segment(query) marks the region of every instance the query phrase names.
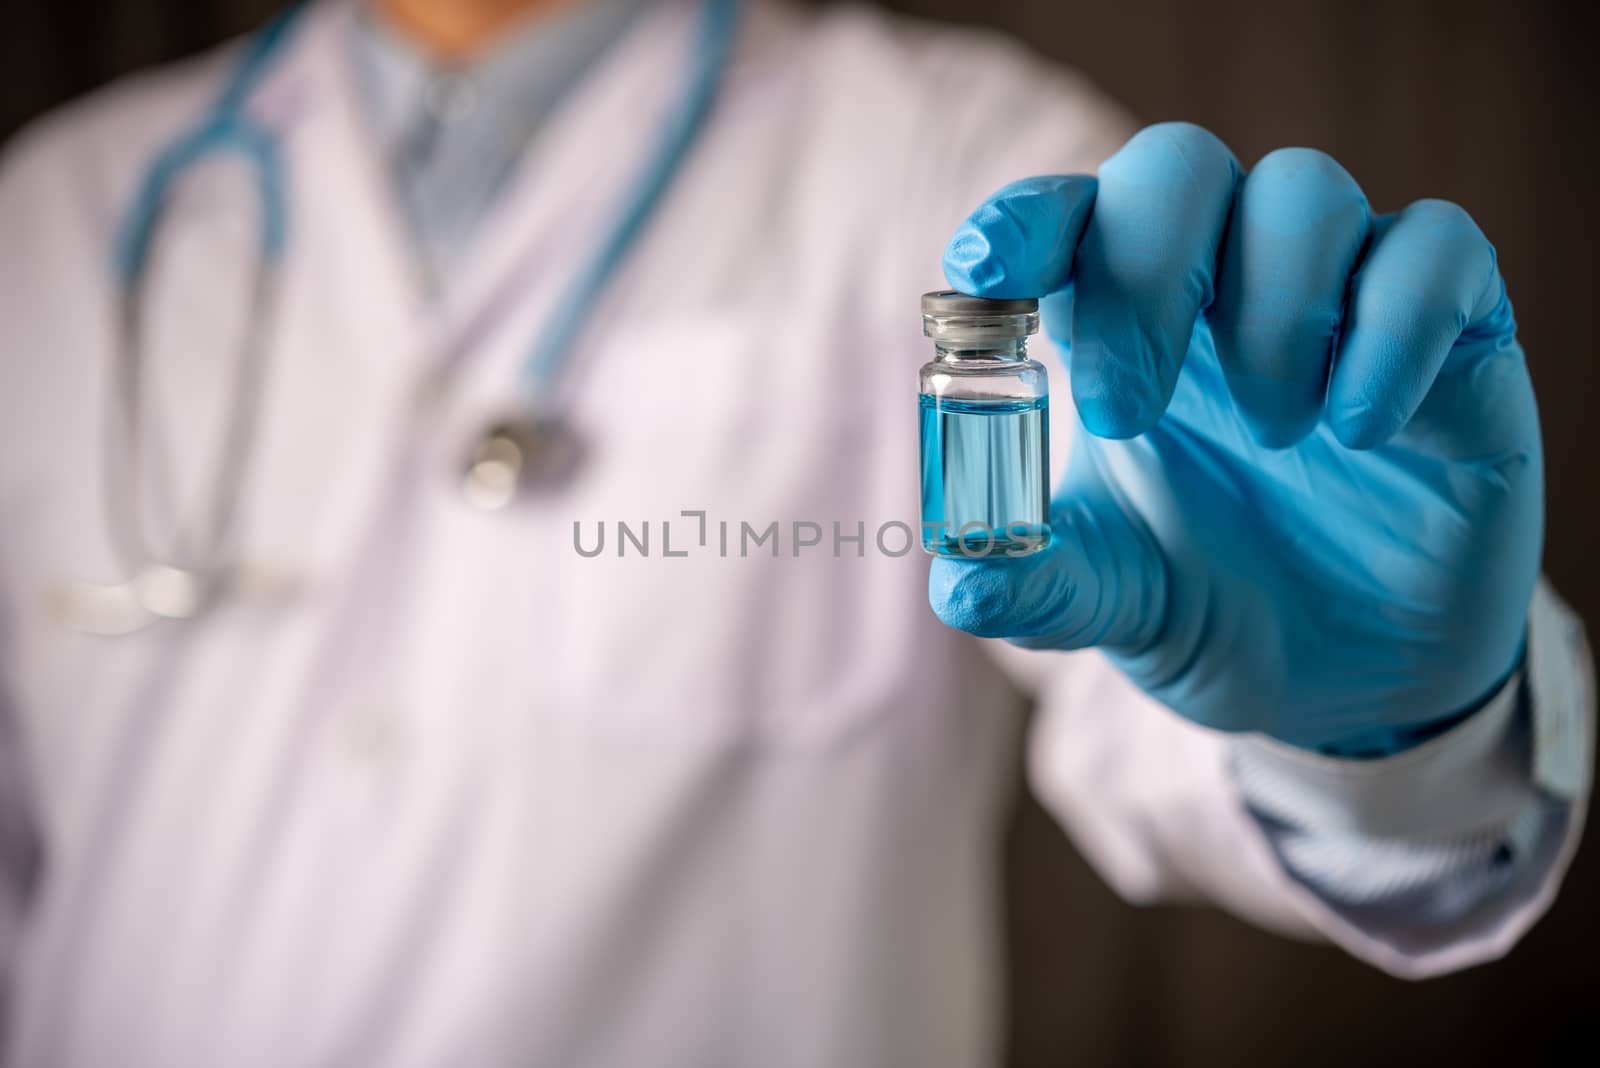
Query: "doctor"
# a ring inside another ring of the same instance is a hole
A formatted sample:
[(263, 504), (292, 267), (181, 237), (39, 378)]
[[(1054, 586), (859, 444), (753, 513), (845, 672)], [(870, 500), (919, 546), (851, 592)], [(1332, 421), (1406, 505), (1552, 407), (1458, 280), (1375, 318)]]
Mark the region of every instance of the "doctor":
[[(1000, 41), (843, 7), (813, 13), (750, 2), (734, 24), (715, 0), (324, 0), (260, 39), (119, 84), (44, 120), (10, 144), (0, 170), (0, 518), (0, 1038), (14, 1066), (562, 1065), (975, 1065), (998, 1049), (995, 859), (1018, 683), (1033, 693), (1032, 784), (1115, 888), (1134, 901), (1198, 896), (1288, 935), (1325, 938), (1394, 975), (1422, 978), (1498, 957), (1547, 909), (1578, 839), (1588, 784), (1592, 686), (1579, 624), (1536, 579), (1542, 538), (1541, 454), (1534, 399), (1491, 247), (1461, 209), (1428, 200), (1379, 216), (1333, 160), (1289, 149), (1247, 166), (1204, 130), (1173, 124), (1140, 131), (1090, 86)], [(984, 296), (1043, 297), (1046, 328), (1070, 359), (1055, 375), (1056, 542), (1027, 561), (921, 561), (893, 531), (915, 515), (916, 295), (939, 285), (940, 255), (950, 284)], [(226, 150), (193, 153), (156, 212), (140, 201), (157, 160), (197, 132)], [(596, 530), (648, 522), (657, 541), (582, 553)], [(776, 540), (719, 553), (717, 531), (774, 524)]]

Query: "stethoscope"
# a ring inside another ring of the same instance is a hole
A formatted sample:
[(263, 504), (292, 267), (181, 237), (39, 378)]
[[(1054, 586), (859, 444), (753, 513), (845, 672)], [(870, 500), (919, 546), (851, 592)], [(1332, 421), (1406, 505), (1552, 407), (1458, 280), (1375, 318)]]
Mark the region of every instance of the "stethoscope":
[[(132, 577), (116, 584), (72, 583), (53, 592), (50, 604), (57, 619), (76, 630), (103, 635), (131, 634), (160, 621), (196, 618), (231, 590), (262, 580), (227, 564), (227, 546), (243, 477), (255, 445), (257, 406), (250, 403), (265, 370), (266, 334), (287, 236), (284, 166), (277, 137), (246, 106), (303, 16), (296, 4), (256, 34), (206, 115), (154, 157), (122, 218), (114, 246), (117, 328), (112, 373), (114, 431), (107, 435), (106, 515), (113, 551)], [(153, 245), (174, 191), (186, 173), (207, 160), (230, 155), (244, 162), (253, 177), (259, 224), (245, 335), (239, 344), (224, 436), (191, 538), (179, 536), (164, 554), (153, 547), (146, 523), (145, 487), (169, 502), (167, 455), (145, 448), (142, 291)], [(568, 476), (576, 453), (574, 436), (550, 398), (582, 325), (653, 213), (705, 122), (731, 51), (740, 0), (701, 0), (692, 67), (681, 100), (664, 122), (655, 146), (629, 189), (614, 223), (572, 279), (521, 367), (517, 405), (481, 433), (465, 461), (461, 484), (466, 502), (485, 511), (504, 509), (526, 491)]]

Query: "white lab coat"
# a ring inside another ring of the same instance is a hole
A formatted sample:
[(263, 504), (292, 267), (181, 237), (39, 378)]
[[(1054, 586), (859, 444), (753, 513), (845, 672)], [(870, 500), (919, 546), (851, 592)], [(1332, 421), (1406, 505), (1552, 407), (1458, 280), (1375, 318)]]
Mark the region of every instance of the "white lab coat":
[[(886, 521), (916, 521), (915, 367), (927, 357), (915, 298), (939, 283), (939, 248), (965, 210), (1002, 181), (1034, 172), (1090, 169), (1126, 135), (1129, 122), (1088, 86), (998, 41), (848, 9), (807, 16), (762, 6), (749, 16), (714, 119), (582, 338), (566, 403), (588, 447), (580, 478), (506, 515), (464, 508), (455, 477), (468, 443), (511, 397), (518, 365), (578, 258), (609, 217), (683, 71), (691, 21), (676, 3), (648, 14), (551, 120), (443, 303), (428, 300), (352, 94), (340, 36), (345, 4), (319, 5), (252, 103), (282, 136), (293, 220), (254, 459), (242, 486), (238, 556), (274, 581), (197, 622), (110, 640), (72, 634), (39, 609), (57, 582), (124, 578), (108, 544), (100, 491), (108, 421), (108, 233), (154, 149), (203, 109), (233, 51), (127, 82), (43, 122), (12, 146), (1, 171), (0, 367), (0, 669), (15, 730), (0, 767), (0, 802), (24, 797), (42, 851), (25, 909), (0, 909), (0, 973), (9, 970), (9, 1064), (50, 1066), (535, 1065), (976, 1065), (997, 1048), (996, 854), (1017, 698), (990, 647), (939, 626), (925, 605), (926, 559), (880, 554), (871, 536)], [(1286, 876), (1239, 802), (1225, 765), (1228, 742), (1156, 708), (1092, 654), (1017, 657), (1043, 705), (1030, 760), (1036, 788), (1118, 889), (1136, 900), (1196, 894), (1275, 929), (1324, 936), (1399, 974), (1428, 974), (1498, 955), (1544, 910), (1564, 864), (1464, 928), (1406, 948), (1342, 919)], [(152, 288), (152, 407), (191, 498), (215, 449), (251, 235), (247, 189), (222, 167), (199, 179), (168, 226)], [(720, 522), (783, 525), (780, 558), (715, 553)], [(1535, 663), (1581, 704), (1582, 660), (1534, 622)], [(615, 521), (653, 525), (652, 556), (616, 557)], [(865, 558), (832, 556), (833, 521), (866, 524)], [(573, 523), (609, 525), (607, 552), (589, 560), (573, 550)], [(791, 555), (793, 522), (821, 523), (825, 545)], [(1057, 444), (1069, 439), (1070, 401), (1056, 396)], [(694, 547), (697, 509), (708, 512), (710, 549)]]

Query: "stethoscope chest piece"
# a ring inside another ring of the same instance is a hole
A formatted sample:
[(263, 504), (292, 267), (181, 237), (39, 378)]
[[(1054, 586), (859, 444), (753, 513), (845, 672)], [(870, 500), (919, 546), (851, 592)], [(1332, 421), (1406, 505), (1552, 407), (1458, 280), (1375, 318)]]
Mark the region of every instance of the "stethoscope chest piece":
[(583, 445), (566, 420), (552, 415), (530, 414), (505, 419), (490, 426), (479, 439), (468, 458), (463, 475), (463, 495), (469, 504), (482, 511), (499, 511), (510, 505), (524, 492), (533, 492), (564, 483), (573, 477), (581, 459)]
[(50, 591), (47, 605), (50, 615), (62, 624), (83, 633), (105, 636), (119, 636), (137, 632), (163, 620), (185, 620), (195, 617), (204, 610), (216, 590), (216, 583), (198, 572), (165, 564), (149, 564), (126, 582), (105, 584), (69, 583)]

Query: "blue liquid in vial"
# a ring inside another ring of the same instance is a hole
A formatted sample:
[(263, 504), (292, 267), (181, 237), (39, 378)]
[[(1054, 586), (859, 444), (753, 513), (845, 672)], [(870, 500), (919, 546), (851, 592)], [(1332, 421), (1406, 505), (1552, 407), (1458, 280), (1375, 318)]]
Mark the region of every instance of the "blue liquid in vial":
[(1024, 555), (1048, 545), (1048, 399), (958, 400), (920, 394), (923, 546), (930, 553), (955, 556)]

